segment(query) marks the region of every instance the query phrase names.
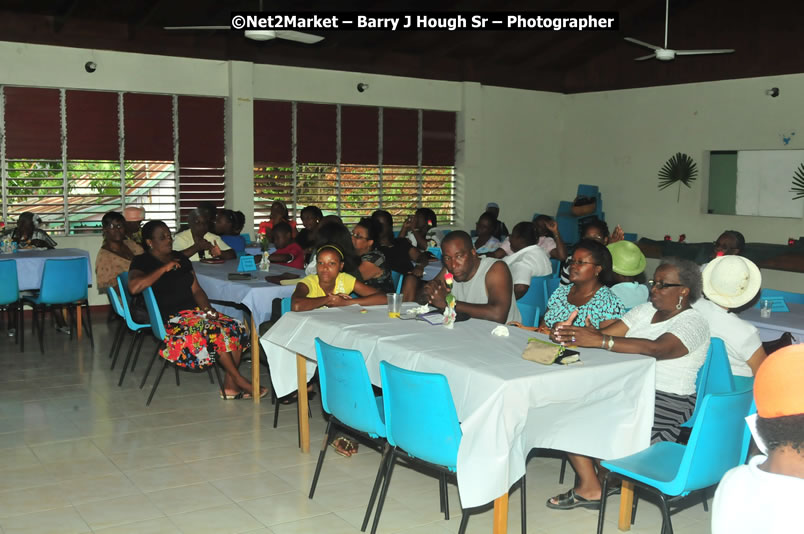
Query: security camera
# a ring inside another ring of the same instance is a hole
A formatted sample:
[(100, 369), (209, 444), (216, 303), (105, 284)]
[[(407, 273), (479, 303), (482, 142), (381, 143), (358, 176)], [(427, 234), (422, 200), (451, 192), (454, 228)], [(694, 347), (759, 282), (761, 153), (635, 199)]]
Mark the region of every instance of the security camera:
[(369, 87), (370, 86), (366, 83), (360, 83), (358, 84), (357, 85), (357, 91), (363, 93), (361, 92), (365, 92)]
[(88, 61), (85, 65), (85, 69), (87, 73), (93, 73), (96, 71), (97, 67), (96, 63), (92, 61)]
[(770, 89), (766, 90), (766, 94), (769, 96), (774, 97), (774, 98), (779, 96), (780, 92), (779, 88), (775, 87)]

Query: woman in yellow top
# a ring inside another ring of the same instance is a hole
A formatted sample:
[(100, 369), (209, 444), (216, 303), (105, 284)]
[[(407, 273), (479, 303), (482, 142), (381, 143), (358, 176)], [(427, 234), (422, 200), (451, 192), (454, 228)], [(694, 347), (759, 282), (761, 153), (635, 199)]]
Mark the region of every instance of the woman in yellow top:
[[(354, 304), (366, 305), (383, 304), (387, 302), (387, 297), (376, 289), (370, 287), (359, 281), (352, 275), (341, 272), (344, 264), (343, 252), (335, 244), (325, 244), (316, 251), (317, 272), (300, 280), (291, 298), (291, 310), (296, 311), (308, 311), (322, 307), (336, 307)], [(349, 295), (353, 292), (358, 294), (359, 298), (353, 298)]]

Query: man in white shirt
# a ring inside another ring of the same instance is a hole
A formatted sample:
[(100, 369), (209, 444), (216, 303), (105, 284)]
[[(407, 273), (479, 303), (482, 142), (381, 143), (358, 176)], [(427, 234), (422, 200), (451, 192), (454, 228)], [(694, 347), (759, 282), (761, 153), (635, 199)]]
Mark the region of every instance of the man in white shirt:
[(224, 242), (221, 237), (208, 231), (209, 222), (207, 217), (200, 209), (195, 209), (188, 214), (187, 221), (190, 229), (175, 234), (173, 245), (173, 249), (182, 253), (192, 261), (198, 261), (203, 258), (219, 257), (223, 259), (235, 259), (236, 253)]
[(548, 254), (538, 244), (538, 237), (532, 222), (520, 222), (513, 229), (510, 239), (512, 254), (504, 257), (503, 261), (509, 266), (513, 280), (515, 298), (519, 299), (527, 292), (533, 277), (550, 275), (553, 271)]
[(754, 384), (754, 397), (757, 409), (756, 434), (758, 446), (767, 449), (767, 456), (759, 455), (752, 458), (748, 464), (733, 468), (724, 475), (715, 494), (712, 513), (712, 534), (767, 534), (801, 532), (804, 526), (804, 405), (804, 344), (787, 346), (771, 354), (759, 368)]

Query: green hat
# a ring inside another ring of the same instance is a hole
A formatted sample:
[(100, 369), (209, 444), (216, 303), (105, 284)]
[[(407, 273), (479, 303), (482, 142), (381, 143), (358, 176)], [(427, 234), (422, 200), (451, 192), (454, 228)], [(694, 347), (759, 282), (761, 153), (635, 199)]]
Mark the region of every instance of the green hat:
[(624, 240), (612, 243), (607, 246), (612, 256), (612, 266), (615, 273), (625, 276), (636, 276), (643, 272), (646, 266), (646, 258), (638, 246), (632, 242)]

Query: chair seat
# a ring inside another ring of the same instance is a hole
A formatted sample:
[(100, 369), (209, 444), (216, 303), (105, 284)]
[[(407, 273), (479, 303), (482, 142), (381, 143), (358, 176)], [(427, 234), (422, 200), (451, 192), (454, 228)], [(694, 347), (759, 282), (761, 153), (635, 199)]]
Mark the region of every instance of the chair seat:
[(601, 465), (614, 472), (652, 486), (666, 494), (674, 496), (680, 494), (672, 488), (670, 484), (677, 476), (680, 464), (687, 447), (678, 443), (666, 442), (659, 442), (640, 452), (627, 457), (610, 461), (603, 461)]

